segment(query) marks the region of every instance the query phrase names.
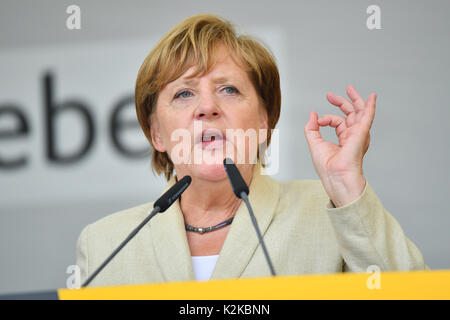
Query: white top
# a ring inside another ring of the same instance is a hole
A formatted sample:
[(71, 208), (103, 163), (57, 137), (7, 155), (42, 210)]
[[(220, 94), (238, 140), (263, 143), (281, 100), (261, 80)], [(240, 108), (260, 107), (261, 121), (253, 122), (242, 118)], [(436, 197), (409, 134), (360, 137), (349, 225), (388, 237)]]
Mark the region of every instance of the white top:
[(209, 280), (211, 276), (219, 255), (211, 255), (207, 256), (192, 256), (192, 261), (195, 279), (201, 281)]

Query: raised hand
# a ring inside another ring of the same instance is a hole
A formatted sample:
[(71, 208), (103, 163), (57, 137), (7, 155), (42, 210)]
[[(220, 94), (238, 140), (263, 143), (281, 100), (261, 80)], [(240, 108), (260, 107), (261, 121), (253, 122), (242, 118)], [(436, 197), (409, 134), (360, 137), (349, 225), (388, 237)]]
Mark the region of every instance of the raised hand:
[[(305, 134), (315, 169), (328, 195), (336, 207), (341, 207), (358, 198), (362, 193), (366, 183), (363, 173), (363, 158), (368, 149), (370, 140), (370, 130), (375, 114), (376, 94), (370, 94), (366, 102), (351, 84), (347, 89), (347, 94), (351, 101), (330, 92), (327, 96), (328, 101), (333, 105), (338, 107), (346, 116), (327, 114), (319, 118), (315, 111), (310, 112), (309, 119), (304, 128)], [(320, 132), (320, 126), (329, 126), (334, 128), (339, 141), (339, 145), (324, 140)]]

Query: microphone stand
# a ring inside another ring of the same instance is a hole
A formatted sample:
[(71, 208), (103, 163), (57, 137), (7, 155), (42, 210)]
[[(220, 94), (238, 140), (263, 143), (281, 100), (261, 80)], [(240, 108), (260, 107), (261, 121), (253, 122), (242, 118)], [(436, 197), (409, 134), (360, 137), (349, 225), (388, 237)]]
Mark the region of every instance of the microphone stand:
[(254, 214), (247, 195), (243, 190), (240, 195), (242, 200), (243, 200), (247, 207), (253, 224), (259, 240), (259, 242), (263, 250), (265, 257), (270, 269), (272, 276), (276, 276), (276, 274), (272, 263), (267, 250), (260, 231), (256, 218)]
[(242, 199), (246, 205), (248, 209), (251, 219), (252, 223), (257, 234), (258, 239), (261, 246), (267, 263), (270, 269), (272, 276), (276, 275), (274, 268), (265, 245), (264, 241), (257, 223), (257, 221), (250, 203), (248, 198), (249, 190), (247, 185), (233, 161), (229, 158), (225, 158), (223, 162), (227, 176), (228, 176), (233, 191), (237, 197)]
[(144, 219), (110, 255), (88, 278), (82, 285), (81, 287), (86, 287), (103, 269), (115, 256), (142, 228), (145, 225), (159, 212), (164, 212), (177, 200), (190, 184), (193, 179), (189, 176), (184, 176), (181, 180), (176, 183), (157, 200), (154, 204), (153, 209), (149, 215)]
[(127, 237), (110, 255), (88, 278), (82, 285), (82, 287), (86, 287), (103, 269), (115, 256), (140, 230), (145, 225), (158, 213), (160, 212), (160, 208), (158, 206), (154, 208), (153, 208), (152, 212), (130, 233)]

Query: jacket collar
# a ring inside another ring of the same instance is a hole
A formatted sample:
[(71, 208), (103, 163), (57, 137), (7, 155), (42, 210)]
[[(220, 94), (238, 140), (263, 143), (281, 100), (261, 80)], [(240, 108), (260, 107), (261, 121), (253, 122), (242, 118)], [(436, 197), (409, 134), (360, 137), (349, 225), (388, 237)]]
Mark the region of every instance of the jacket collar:
[[(186, 235), (183, 217), (178, 200), (165, 212), (154, 217), (150, 223), (153, 244), (159, 266), (166, 281), (181, 281), (194, 280), (194, 275), (191, 257)], [(258, 240), (247, 209), (245, 203), (241, 202), (227, 236), (212, 274), (211, 279), (230, 278), (239, 278), (251, 259), (258, 245)], [(250, 185), (249, 199), (262, 234), (266, 231), (273, 217), (279, 198), (279, 183), (268, 176), (261, 173), (262, 168), (259, 162), (255, 165), (252, 181)], [(167, 184), (165, 190), (171, 187), (176, 182), (173, 176)], [(271, 274), (267, 266), (267, 275)]]

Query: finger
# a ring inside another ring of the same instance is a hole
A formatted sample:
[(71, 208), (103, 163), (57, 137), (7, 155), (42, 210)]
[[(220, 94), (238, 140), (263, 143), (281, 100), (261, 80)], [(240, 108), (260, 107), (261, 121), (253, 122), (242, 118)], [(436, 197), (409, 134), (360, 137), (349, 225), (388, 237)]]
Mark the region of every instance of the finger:
[(352, 101), (356, 111), (363, 111), (366, 105), (364, 100), (359, 94), (356, 90), (353, 85), (349, 85), (347, 88), (347, 94), (348, 96), (351, 100)]
[(369, 131), (371, 127), (374, 119), (375, 114), (376, 104), (377, 95), (375, 94), (370, 94), (368, 97), (365, 109), (364, 110), (364, 114), (362, 118), (363, 123), (365, 123), (368, 128)]
[(336, 134), (339, 136), (346, 128), (347, 130), (346, 119), (342, 116), (330, 114), (325, 114), (327, 115), (322, 116), (318, 121), (319, 126), (330, 126), (336, 129)]
[(312, 111), (310, 113), (308, 121), (304, 128), (305, 137), (306, 137), (308, 144), (310, 148), (317, 144), (322, 142), (323, 141), (322, 136), (320, 132), (318, 121), (318, 116), (316, 112)]
[(341, 111), (345, 113), (344, 114), (348, 115), (353, 112), (355, 111), (354, 107), (351, 102), (350, 102), (345, 98), (341, 96), (338, 96), (330, 92), (328, 93), (327, 94), (327, 98), (330, 103), (336, 106), (340, 107)]

